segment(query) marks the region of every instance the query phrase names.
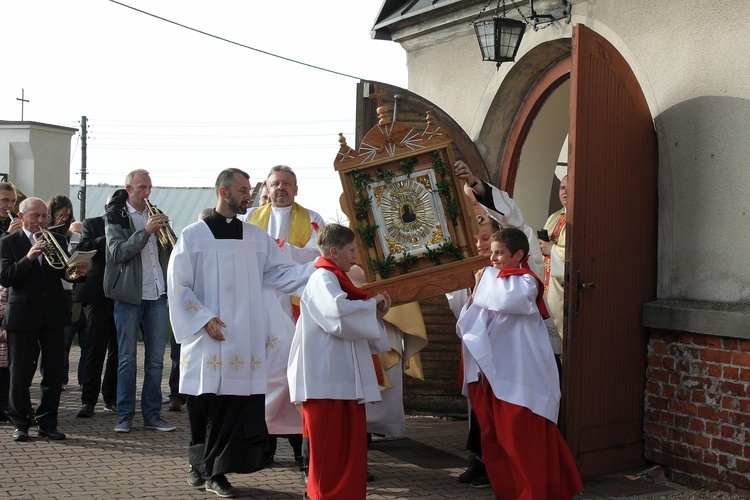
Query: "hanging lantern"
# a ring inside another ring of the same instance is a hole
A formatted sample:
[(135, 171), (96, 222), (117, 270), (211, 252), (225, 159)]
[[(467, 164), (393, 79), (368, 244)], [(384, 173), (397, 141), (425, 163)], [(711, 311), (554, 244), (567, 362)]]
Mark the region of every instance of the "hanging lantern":
[(483, 21), (477, 21), (473, 23), (484, 61), (493, 61), (498, 63), (514, 61), (526, 27), (527, 26), (525, 22), (504, 17), (493, 17), (492, 19)]

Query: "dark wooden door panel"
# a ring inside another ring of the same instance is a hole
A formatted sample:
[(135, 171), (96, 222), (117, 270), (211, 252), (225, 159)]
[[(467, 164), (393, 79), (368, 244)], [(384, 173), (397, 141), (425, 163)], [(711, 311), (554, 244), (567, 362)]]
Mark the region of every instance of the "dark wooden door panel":
[(565, 394), (561, 424), (583, 475), (593, 476), (643, 464), (643, 393), (645, 381), (647, 335), (641, 321), (642, 305), (655, 297), (657, 194), (657, 153), (654, 126), (645, 98), (628, 64), (610, 43), (583, 25), (574, 27), (571, 85), (569, 168), (567, 312), (568, 316), (564, 368)]

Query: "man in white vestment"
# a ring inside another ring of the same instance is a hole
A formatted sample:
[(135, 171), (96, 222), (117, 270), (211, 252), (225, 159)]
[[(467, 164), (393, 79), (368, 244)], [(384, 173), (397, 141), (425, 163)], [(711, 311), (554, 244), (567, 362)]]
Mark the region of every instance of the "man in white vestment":
[(557, 211), (550, 216), (544, 226), (550, 236), (550, 241), (539, 241), (540, 249), (544, 257), (544, 272), (542, 276), (547, 300), (550, 306), (550, 312), (554, 319), (559, 335), (563, 337), (564, 293), (563, 281), (564, 277), (566, 228), (567, 216), (566, 208), (567, 204), (567, 175), (560, 181), (559, 198), (563, 208)]
[[(420, 352), (428, 343), (427, 334), (420, 306), (416, 301), (389, 308), (389, 312), (382, 318), (390, 347), (377, 355), (384, 378), (381, 388), (382, 403), (366, 405), (367, 427), (368, 433), (386, 437), (399, 437), (406, 433), (403, 399), (403, 373), (424, 381)], [(365, 275), (362, 267), (354, 265), (347, 274), (355, 286), (360, 287), (365, 284)]]
[(323, 218), (317, 213), (302, 206), (295, 202), (295, 198), (298, 192), (298, 188), (296, 175), (290, 167), (283, 165), (273, 166), (269, 174), (266, 183), (271, 203), (259, 207), (249, 208), (247, 214), (239, 219), (258, 226), (267, 231), (270, 236), (277, 240), (285, 252), (289, 252), (294, 261), (301, 263), (313, 262), (320, 254), (316, 245), (316, 232), (314, 227), (321, 227), (325, 224)]
[(170, 259), (167, 280), (171, 320), (176, 340), (181, 344), (180, 392), (189, 395), (188, 409), (191, 431), (188, 483), (195, 487), (206, 486), (206, 490), (222, 497), (232, 497), (238, 494), (225, 477), (226, 473), (249, 473), (263, 468), (266, 433), (264, 404), (268, 374), (278, 371), (286, 362), (284, 354), (278, 355), (280, 344), (274, 333), (289, 328), (275, 298), (264, 286), (290, 292), (305, 284), (314, 269), (312, 265), (298, 266), (281, 252), (276, 242), (261, 229), (238, 220), (235, 215), (246, 213), (251, 191), (248, 174), (238, 169), (226, 169), (216, 180), (217, 206), (210, 216), (185, 228), (180, 236)]
[[(264, 186), (268, 193), (269, 203), (258, 207), (248, 209), (247, 215), (240, 218), (265, 230), (294, 261), (301, 264), (315, 261), (320, 254), (316, 244), (316, 227), (322, 227), (325, 223), (320, 215), (299, 205), (295, 200), (298, 190), (296, 175), (291, 168), (285, 165), (276, 165), (270, 170)], [(267, 455), (268, 463), (272, 462), (276, 449), (276, 436), (286, 436), (292, 448), (296, 464), (302, 464), (302, 421), (300, 412), (290, 401), (286, 370), (285, 366), (279, 373), (269, 374), (268, 392), (266, 398), (266, 419), (270, 436)], [(293, 293), (278, 293), (280, 304), (294, 323), (299, 316), (299, 300), (304, 288), (300, 288)], [(290, 333), (277, 332), (277, 336), (289, 344), (294, 333), (293, 327)]]

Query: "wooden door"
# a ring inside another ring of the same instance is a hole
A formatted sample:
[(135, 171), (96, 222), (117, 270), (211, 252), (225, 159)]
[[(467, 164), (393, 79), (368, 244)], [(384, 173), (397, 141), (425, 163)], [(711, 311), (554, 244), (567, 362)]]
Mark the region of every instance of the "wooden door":
[(564, 347), (562, 429), (583, 476), (593, 476), (640, 466), (644, 463), (643, 442), (643, 405), (646, 365), (647, 332), (642, 326), (642, 305), (654, 299), (656, 286), (657, 196), (657, 148), (655, 130), (648, 106), (636, 79), (625, 60), (609, 42), (580, 23), (573, 29), (569, 149), (568, 258), (566, 285), (567, 332)]

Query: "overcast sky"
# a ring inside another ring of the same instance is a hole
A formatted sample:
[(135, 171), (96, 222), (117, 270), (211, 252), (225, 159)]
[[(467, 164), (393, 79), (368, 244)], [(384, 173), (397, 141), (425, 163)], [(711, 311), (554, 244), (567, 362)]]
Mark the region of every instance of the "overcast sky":
[[(338, 147), (338, 133), (342, 131), (354, 147), (354, 117), (357, 80), (284, 61), (182, 28), (105, 0), (4, 0), (0, 6), (0, 120), (21, 120), (20, 91), (25, 88), (24, 119), (78, 128), (81, 116), (88, 116), (88, 183), (122, 184), (126, 173), (135, 168), (149, 169), (154, 186), (212, 186), (219, 171), (230, 166), (247, 170), (253, 182), (262, 180), (274, 164), (289, 164), (299, 176), (299, 202), (329, 220), (337, 218), (340, 183), (332, 167)], [(397, 43), (370, 39), (369, 34), (383, 0), (345, 0), (265, 2), (253, 0), (122, 0), (126, 4), (222, 38), (338, 72), (407, 87), (405, 53)], [(78, 135), (72, 139), (71, 183), (79, 184), (81, 161)]]

